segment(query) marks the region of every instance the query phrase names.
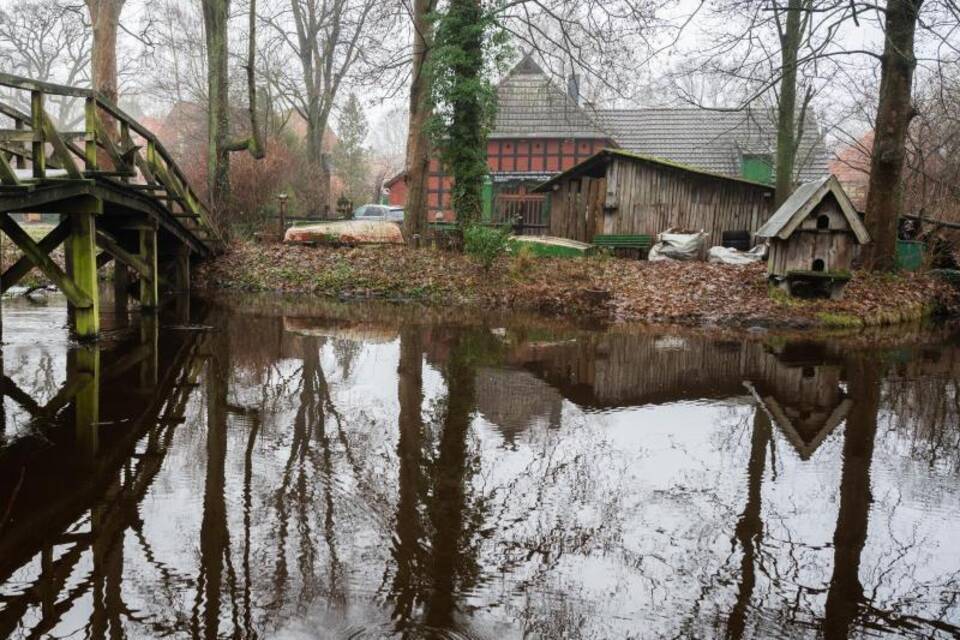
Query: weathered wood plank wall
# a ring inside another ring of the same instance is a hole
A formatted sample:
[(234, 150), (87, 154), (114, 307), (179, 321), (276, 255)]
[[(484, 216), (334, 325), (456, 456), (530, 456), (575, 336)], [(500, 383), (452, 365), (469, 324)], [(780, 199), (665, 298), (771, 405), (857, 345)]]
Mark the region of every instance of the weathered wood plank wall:
[(614, 157), (602, 177), (581, 176), (561, 181), (551, 195), (550, 234), (588, 242), (598, 233), (655, 235), (669, 228), (680, 228), (706, 231), (709, 235), (708, 246), (720, 244), (723, 231), (756, 231), (772, 213), (772, 191), (764, 186), (700, 174), (682, 169), (628, 158)]

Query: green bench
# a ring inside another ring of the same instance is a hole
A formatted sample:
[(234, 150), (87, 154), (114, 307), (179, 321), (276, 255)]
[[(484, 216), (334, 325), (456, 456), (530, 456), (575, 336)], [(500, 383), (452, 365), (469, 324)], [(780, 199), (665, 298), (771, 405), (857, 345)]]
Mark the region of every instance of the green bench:
[(646, 256), (653, 243), (653, 238), (649, 235), (600, 234), (593, 237), (592, 244), (598, 247), (613, 250), (636, 250), (641, 258)]

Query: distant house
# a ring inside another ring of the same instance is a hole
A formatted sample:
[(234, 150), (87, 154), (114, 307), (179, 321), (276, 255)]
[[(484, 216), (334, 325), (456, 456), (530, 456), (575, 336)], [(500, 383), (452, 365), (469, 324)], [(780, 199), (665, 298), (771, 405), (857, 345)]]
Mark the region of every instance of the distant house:
[[(773, 113), (763, 110), (724, 112), (691, 108), (602, 110), (586, 104), (580, 99), (578, 81), (571, 79), (564, 90), (557, 86), (529, 54), (507, 74), (497, 87), (497, 112), (486, 155), (491, 179), (487, 206), (494, 220), (507, 220), (520, 216), (526, 224), (546, 227), (549, 215), (544, 195), (530, 193), (535, 186), (589, 158), (606, 147), (680, 163), (704, 171), (761, 182), (772, 182), (776, 131)], [(808, 121), (798, 149), (798, 172), (801, 182), (827, 174), (828, 156), (816, 122)], [(435, 158), (431, 161), (428, 194), (429, 217), (452, 220), (450, 197), (451, 181)], [(386, 183), (391, 204), (406, 204), (405, 176), (400, 174)]]
[(606, 149), (539, 186), (535, 191), (548, 195), (550, 213), (549, 234), (590, 243), (597, 234), (654, 235), (671, 227), (705, 231), (709, 234), (708, 245), (721, 243), (723, 232), (754, 232), (766, 221), (773, 209), (773, 188), (767, 184), (705, 171), (677, 163), (615, 149)]
[(835, 155), (831, 160), (829, 166), (829, 172), (836, 176), (851, 201), (858, 211), (865, 210), (871, 163), (871, 155), (873, 144), (873, 132), (870, 131), (853, 142), (838, 149)]

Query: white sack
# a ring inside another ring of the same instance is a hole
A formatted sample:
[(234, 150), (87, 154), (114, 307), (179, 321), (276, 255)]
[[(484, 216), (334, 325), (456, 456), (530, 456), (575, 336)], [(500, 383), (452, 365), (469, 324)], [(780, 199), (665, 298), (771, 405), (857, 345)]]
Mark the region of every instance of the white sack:
[(749, 264), (763, 260), (766, 252), (766, 246), (762, 244), (756, 246), (749, 250), (744, 252), (730, 247), (714, 246), (708, 252), (707, 261), (711, 263), (717, 263), (739, 265)]
[(648, 260), (655, 261), (671, 259), (689, 261), (699, 259), (703, 242), (707, 235), (704, 231), (696, 233), (678, 233), (669, 228), (668, 230), (658, 235), (657, 241), (649, 251)]

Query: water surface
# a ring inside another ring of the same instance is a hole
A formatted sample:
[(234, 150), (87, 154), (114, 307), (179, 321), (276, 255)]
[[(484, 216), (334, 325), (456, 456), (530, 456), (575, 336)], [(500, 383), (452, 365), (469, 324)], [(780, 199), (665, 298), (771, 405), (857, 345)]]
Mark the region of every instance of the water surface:
[(171, 301), (157, 318), (104, 315), (105, 336), (95, 347), (73, 344), (64, 328), (67, 310), (55, 299), (45, 307), (5, 300), (0, 457), (0, 637), (23, 638), (794, 638), (957, 637), (960, 632), (960, 425), (960, 337), (945, 327), (830, 340), (796, 340), (754, 333), (719, 335), (638, 327), (598, 328), (527, 317), (466, 317), (412, 307), (235, 297)]

